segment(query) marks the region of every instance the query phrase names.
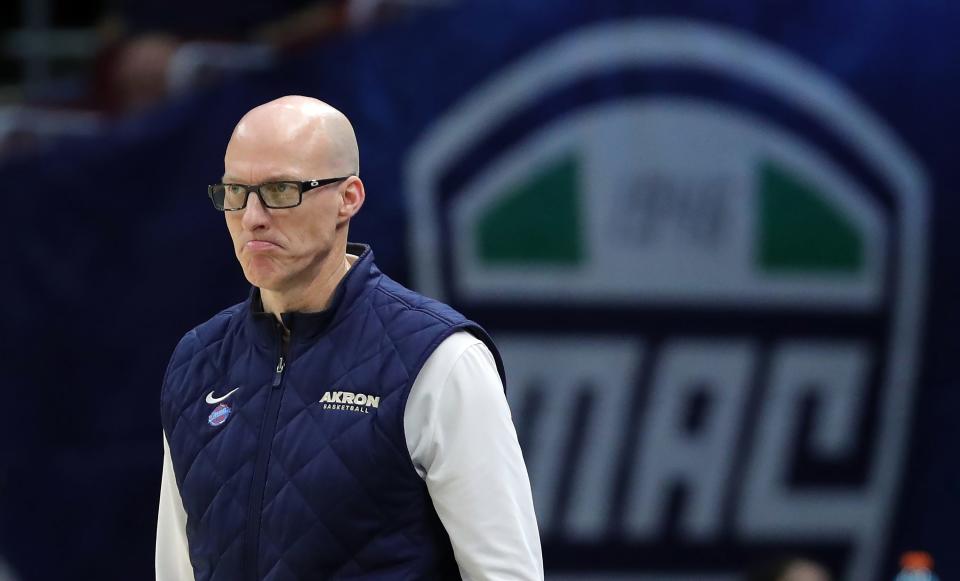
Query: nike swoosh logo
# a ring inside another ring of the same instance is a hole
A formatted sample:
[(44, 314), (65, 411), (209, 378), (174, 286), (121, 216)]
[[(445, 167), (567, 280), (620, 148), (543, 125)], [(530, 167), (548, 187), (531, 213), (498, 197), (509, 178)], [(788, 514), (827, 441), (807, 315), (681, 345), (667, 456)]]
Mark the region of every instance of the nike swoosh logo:
[(212, 405), (217, 404), (225, 400), (231, 396), (235, 392), (240, 388), (238, 387), (232, 390), (224, 395), (219, 397), (214, 397), (214, 391), (212, 391), (206, 396), (205, 400), (207, 403)]

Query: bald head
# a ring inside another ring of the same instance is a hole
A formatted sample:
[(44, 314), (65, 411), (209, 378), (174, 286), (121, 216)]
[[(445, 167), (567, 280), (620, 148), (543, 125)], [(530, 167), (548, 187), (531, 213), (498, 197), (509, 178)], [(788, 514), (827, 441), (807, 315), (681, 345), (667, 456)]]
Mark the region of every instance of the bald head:
[(343, 113), (318, 99), (300, 96), (285, 96), (252, 109), (240, 121), (234, 130), (227, 148), (225, 163), (228, 173), (235, 169), (246, 175), (233, 175), (229, 177), (254, 183), (271, 179), (299, 177), (309, 179), (355, 174), (359, 173), (359, 155), (355, 134), (349, 121)]

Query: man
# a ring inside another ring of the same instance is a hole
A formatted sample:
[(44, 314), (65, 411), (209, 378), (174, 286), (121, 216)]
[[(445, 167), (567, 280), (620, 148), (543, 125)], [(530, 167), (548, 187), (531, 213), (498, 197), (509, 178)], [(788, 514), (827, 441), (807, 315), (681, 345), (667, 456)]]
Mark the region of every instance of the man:
[(189, 332), (178, 344), (164, 378), (161, 399), (165, 454), (158, 524), (156, 568), (158, 581), (368, 579), (543, 579), (542, 560), (529, 483), (503, 391), (502, 363), (487, 333), (449, 307), (404, 288), (378, 271), (370, 248), (347, 243), (348, 225), (365, 200), (355, 136), (346, 116), (322, 102), (304, 97), (285, 97), (253, 109), (236, 126), (226, 150), (223, 182), (208, 189), (215, 206), (224, 212), (235, 253), (252, 288), (250, 297)]

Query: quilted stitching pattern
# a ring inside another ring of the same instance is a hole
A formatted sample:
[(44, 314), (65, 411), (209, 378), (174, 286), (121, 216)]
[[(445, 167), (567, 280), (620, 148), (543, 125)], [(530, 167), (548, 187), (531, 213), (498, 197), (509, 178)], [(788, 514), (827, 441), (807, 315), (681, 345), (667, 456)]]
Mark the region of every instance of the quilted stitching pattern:
[[(273, 434), (262, 508), (257, 577), (272, 581), (363, 578), (435, 578), (456, 577), (448, 540), (432, 508), (425, 486), (412, 467), (403, 436), (402, 418), (409, 387), (427, 356), (446, 335), (470, 324), (451, 308), (411, 292), (379, 273), (370, 261), (367, 285), (344, 298), (345, 318), (308, 343), (293, 343), (285, 372), (277, 429)], [(256, 345), (243, 322), (247, 306), (241, 303), (189, 333), (179, 345), (167, 373), (162, 401), (163, 417), (187, 513), (191, 556), (198, 581), (245, 579), (243, 541), (256, 454), (276, 353)], [(234, 411), (228, 422), (216, 429), (205, 421), (212, 408), (202, 400), (207, 392), (239, 384), (241, 388), (231, 400)], [(324, 409), (319, 400), (324, 392), (342, 391), (379, 396), (379, 407), (360, 411)]]
[[(266, 384), (270, 375), (261, 372), (261, 380), (247, 381), (231, 400), (235, 412), (221, 430), (207, 424), (207, 417), (213, 408), (203, 400), (211, 388), (222, 393), (225, 382), (223, 356), (244, 343), (232, 331), (240, 329), (231, 316), (242, 309), (238, 304), (191, 333), (199, 344), (205, 337), (208, 342), (185, 361), (171, 366), (164, 389), (164, 425), (170, 444), (179, 486), (189, 516), (187, 525), (192, 560), (198, 579), (239, 579), (239, 572), (235, 567), (223, 569), (220, 565), (239, 562), (239, 558), (227, 559), (227, 555), (240, 555), (247, 498), (256, 448), (256, 437), (266, 390), (254, 388)], [(238, 351), (248, 359), (254, 350), (247, 345)], [(214, 525), (217, 535), (202, 534)], [(174, 389), (170, 386), (192, 385), (193, 389)]]
[[(342, 481), (335, 494), (348, 489), (356, 505), (363, 507), (365, 517), (377, 524), (358, 538), (341, 538), (338, 553), (343, 564), (328, 574), (333, 574), (357, 564), (363, 550), (376, 540), (376, 534), (397, 519), (397, 510), (390, 511), (382, 493), (370, 489), (369, 474), (377, 469), (365, 462), (355, 462), (356, 452), (349, 448), (355, 441), (374, 442), (389, 449), (381, 451), (394, 457), (386, 460), (373, 455), (371, 461), (393, 463), (395, 470), (404, 470), (407, 463), (405, 443), (383, 439), (382, 432), (370, 424), (380, 421), (381, 412), (388, 409), (401, 411), (399, 418), (402, 423), (402, 406), (397, 403), (416, 370), (402, 360), (397, 346), (418, 337), (428, 341), (448, 327), (436, 319), (426, 328), (408, 328), (395, 338), (391, 333), (391, 325), (385, 322), (379, 309), (371, 308), (365, 315), (366, 344), (377, 348), (372, 354), (359, 349), (351, 353), (353, 361), (346, 358), (333, 361), (336, 390), (378, 394), (382, 398), (377, 417), (353, 413), (332, 437), (321, 443), (305, 461), (289, 467), (286, 459), (279, 459), (276, 465), (282, 487), (263, 509), (268, 516), (275, 503), (283, 507), (296, 506), (313, 516), (312, 525), (280, 543), (274, 543), (274, 566), (262, 572), (267, 579), (277, 570), (277, 564), (296, 558), (297, 548), (304, 539), (311, 535), (323, 536), (329, 531), (321, 515), (325, 514), (328, 496), (314, 491), (323, 474), (338, 473)], [(296, 410), (278, 431), (275, 442), (279, 444), (285, 440), (289, 431), (294, 439), (305, 433), (326, 433), (329, 428), (329, 413), (298, 396), (297, 390), (287, 390), (291, 394), (290, 409)], [(405, 501), (398, 507), (404, 511), (426, 498), (418, 480), (414, 498)], [(399, 529), (398, 533), (409, 546), (416, 547), (418, 543), (405, 529)], [(389, 384), (378, 386), (374, 383), (389, 377)], [(277, 552), (275, 545), (288, 547)], [(337, 341), (337, 336), (331, 336), (326, 341)], [(387, 421), (395, 421), (395, 411)], [(277, 445), (277, 449), (286, 449), (290, 446)], [(304, 423), (314, 423), (313, 429)]]

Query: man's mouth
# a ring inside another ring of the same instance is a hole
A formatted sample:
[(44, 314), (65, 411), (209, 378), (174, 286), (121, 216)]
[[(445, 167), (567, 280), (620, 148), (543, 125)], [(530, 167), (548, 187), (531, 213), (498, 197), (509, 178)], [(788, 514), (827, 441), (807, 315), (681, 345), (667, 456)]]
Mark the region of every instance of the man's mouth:
[(279, 245), (270, 241), (264, 240), (250, 240), (244, 245), (247, 250), (256, 251), (264, 251), (274, 249), (278, 249), (281, 247)]

